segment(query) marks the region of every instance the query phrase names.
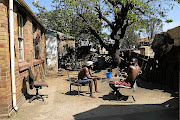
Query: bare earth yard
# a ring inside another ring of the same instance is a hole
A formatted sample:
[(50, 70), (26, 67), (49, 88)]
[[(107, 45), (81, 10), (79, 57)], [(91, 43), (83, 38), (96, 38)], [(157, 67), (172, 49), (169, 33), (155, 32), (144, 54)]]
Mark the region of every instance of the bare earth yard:
[[(137, 101), (134, 103), (125, 103), (117, 102), (113, 96), (109, 96), (109, 93), (111, 90), (107, 82), (98, 81), (98, 87), (101, 93), (94, 93), (95, 99), (90, 98), (88, 93), (83, 92), (78, 97), (77, 92), (77, 86), (73, 86), (72, 89), (76, 91), (76, 95), (69, 95), (69, 82), (67, 78), (67, 71), (65, 70), (60, 73), (57, 73), (53, 71), (49, 71), (49, 72), (44, 79), (48, 84), (50, 86), (47, 88), (40, 89), (39, 93), (41, 94), (48, 95), (48, 98), (43, 98), (46, 100), (43, 102), (39, 100), (35, 100), (30, 103), (26, 100), (17, 113), (7, 120), (81, 120), (125, 120), (170, 120), (168, 119), (174, 120), (178, 120), (178, 100), (174, 98), (171, 94), (162, 90), (156, 89), (146, 89), (139, 86), (135, 92), (131, 89), (122, 89), (121, 93), (125, 95), (133, 95)], [(70, 77), (77, 77), (77, 71), (69, 71)], [(105, 77), (106, 70), (104, 70), (96, 74), (102, 76), (100, 77)], [(88, 86), (82, 86), (82, 91), (88, 91)], [(33, 89), (30, 94), (35, 94), (35, 89)], [(109, 101), (109, 97), (111, 97), (112, 101)], [(128, 101), (131, 101), (131, 98), (129, 97)]]

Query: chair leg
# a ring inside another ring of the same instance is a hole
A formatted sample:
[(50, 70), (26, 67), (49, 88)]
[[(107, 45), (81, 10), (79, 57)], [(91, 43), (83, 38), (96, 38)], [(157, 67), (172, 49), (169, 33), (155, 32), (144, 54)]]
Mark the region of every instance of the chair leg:
[(32, 101), (38, 99), (36, 100), (41, 99), (42, 99), (43, 102), (44, 100), (44, 98), (40, 95), (39, 94), (38, 90), (40, 89), (36, 88), (36, 95), (32, 97), (29, 101), (30, 104)]
[[(133, 101), (121, 101), (121, 103), (135, 103), (136, 101), (133, 95), (128, 95), (129, 97), (132, 96)], [(117, 93), (117, 102), (120, 102), (118, 98), (119, 97)], [(118, 90), (119, 92), (119, 89)]]
[(90, 85), (88, 88), (89, 94), (90, 92)]
[(136, 101), (133, 95), (132, 97), (134, 101), (135, 103)]
[(117, 102), (119, 99), (117, 98), (119, 98), (118, 94), (119, 95), (117, 92), (118, 91), (119, 93), (119, 88), (117, 88), (116, 94), (117, 97), (116, 98)]
[(71, 83), (70, 85), (70, 96), (71, 94)]
[(79, 92), (79, 87), (80, 87), (78, 83), (78, 97), (80, 93)]

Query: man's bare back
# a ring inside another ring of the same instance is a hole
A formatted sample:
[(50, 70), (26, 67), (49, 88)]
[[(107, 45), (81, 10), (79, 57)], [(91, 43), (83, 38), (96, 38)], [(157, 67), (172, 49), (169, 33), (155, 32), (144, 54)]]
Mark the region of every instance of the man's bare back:
[(133, 82), (135, 80), (139, 73), (140, 69), (141, 68), (137, 65), (138, 66), (134, 66), (130, 65), (128, 69), (128, 74), (127, 72), (128, 76), (126, 80), (126, 82)]
[(88, 68), (87, 67), (83, 67), (80, 71), (78, 75), (78, 79), (82, 79), (86, 77), (87, 77), (86, 73), (88, 70)]

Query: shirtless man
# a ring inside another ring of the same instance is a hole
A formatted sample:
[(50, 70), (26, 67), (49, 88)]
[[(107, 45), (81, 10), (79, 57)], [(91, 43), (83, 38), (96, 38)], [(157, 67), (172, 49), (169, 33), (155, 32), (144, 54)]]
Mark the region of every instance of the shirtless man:
[(115, 91), (117, 95), (121, 97), (120, 98), (119, 100), (121, 100), (125, 97), (116, 89), (118, 88), (113, 85), (117, 84), (115, 85), (121, 85), (127, 87), (132, 87), (136, 78), (138, 74), (142, 72), (138, 64), (138, 60), (136, 58), (132, 58), (130, 62), (130, 66), (129, 66), (127, 74), (127, 78), (125, 79), (123, 79), (119, 81), (111, 81), (110, 80), (109, 85), (114, 91), (114, 93)]
[(91, 70), (93, 67), (93, 62), (92, 61), (88, 61), (86, 64), (86, 66), (81, 69), (78, 75), (78, 81), (81, 83), (85, 82), (89, 82), (90, 92), (90, 96), (91, 98), (95, 98), (92, 93), (93, 83), (94, 80), (95, 89), (95, 92), (98, 93), (100, 92), (97, 90), (97, 79), (101, 79), (102, 78), (93, 75), (91, 71)]

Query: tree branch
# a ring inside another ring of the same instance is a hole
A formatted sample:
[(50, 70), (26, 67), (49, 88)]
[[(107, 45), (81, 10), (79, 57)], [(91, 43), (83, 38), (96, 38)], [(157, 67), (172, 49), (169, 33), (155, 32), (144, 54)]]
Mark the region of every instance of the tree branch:
[[(119, 10), (119, 6), (117, 5), (120, 5), (124, 7), (124, 4), (118, 1), (116, 1), (108, 0), (108, 1), (113, 7), (114, 8), (118, 8)], [(113, 10), (115, 15), (115, 20), (119, 19), (118, 18), (118, 16), (117, 11)]]
[[(117, 40), (114, 36), (117, 36), (117, 34), (118, 31), (121, 30), (121, 32), (122, 33), (118, 34), (119, 35), (121, 36), (117, 39), (122, 39), (124, 37), (125, 31), (127, 27), (125, 26), (123, 27), (125, 20), (129, 10), (132, 10), (134, 6), (132, 3), (128, 3), (124, 6), (122, 6), (121, 10), (118, 14), (118, 16), (120, 16), (118, 20), (117, 18), (116, 22), (115, 20), (116, 24), (113, 30), (112, 31), (111, 35), (110, 36), (111, 38)], [(128, 25), (126, 22), (127, 26), (128, 26)]]
[(99, 19), (103, 19), (111, 28), (112, 29), (114, 29), (114, 27), (112, 23), (104, 16), (102, 15), (102, 11), (99, 9), (101, 8), (95, 7), (99, 15)]
[(120, 16), (117, 20), (116, 18), (115, 24), (116, 22), (114, 29), (113, 29), (111, 34), (110, 37), (115, 40), (121, 39), (119, 38), (114, 37), (116, 36), (118, 31), (120, 30), (118, 29), (121, 29), (124, 23), (125, 18), (127, 15), (129, 9), (128, 6), (124, 7), (123, 5), (121, 9), (121, 11), (116, 15)]
[(95, 30), (95, 29), (92, 25), (90, 21), (85, 18), (82, 14), (78, 13), (79, 16), (85, 21), (86, 21), (87, 25), (88, 23), (89, 29), (89, 30), (91, 33), (92, 34), (98, 39), (100, 44), (107, 50), (110, 51), (110, 50), (109, 46), (105, 44), (99, 35)]
[(133, 9), (137, 10), (143, 14), (144, 14), (146, 13), (139, 8), (135, 8)]
[(113, 6), (117, 6), (118, 4), (123, 6), (123, 3), (117, 0), (117, 1), (108, 0), (108, 2), (112, 4)]
[(146, 4), (152, 1), (154, 0), (148, 0), (146, 3)]

